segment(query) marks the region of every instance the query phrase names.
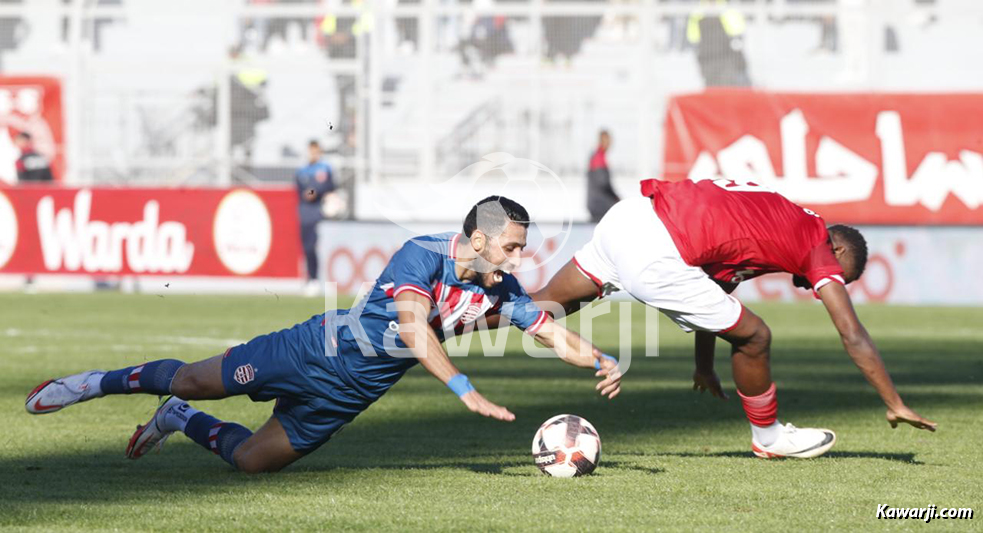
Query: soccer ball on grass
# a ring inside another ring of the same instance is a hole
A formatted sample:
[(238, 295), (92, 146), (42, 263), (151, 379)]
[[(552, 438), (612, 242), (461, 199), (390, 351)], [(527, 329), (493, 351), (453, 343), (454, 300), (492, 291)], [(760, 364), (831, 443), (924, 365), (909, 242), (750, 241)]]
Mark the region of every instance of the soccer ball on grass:
[(566, 478), (585, 475), (593, 472), (599, 462), (601, 451), (601, 444), (597, 431), (587, 420), (575, 415), (563, 414), (552, 417), (542, 424), (535, 435), (532, 444), (532, 453), (537, 467), (549, 476)]

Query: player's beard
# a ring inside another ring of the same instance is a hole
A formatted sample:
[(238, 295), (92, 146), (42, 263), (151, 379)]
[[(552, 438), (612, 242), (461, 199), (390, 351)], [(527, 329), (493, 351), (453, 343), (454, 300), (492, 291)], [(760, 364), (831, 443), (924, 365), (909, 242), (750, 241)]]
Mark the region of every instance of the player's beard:
[(476, 283), (483, 288), (488, 289), (500, 283), (505, 274), (500, 267), (501, 266), (491, 262), (480, 255), (471, 261), (470, 269), (475, 271), (477, 275), (475, 279)]

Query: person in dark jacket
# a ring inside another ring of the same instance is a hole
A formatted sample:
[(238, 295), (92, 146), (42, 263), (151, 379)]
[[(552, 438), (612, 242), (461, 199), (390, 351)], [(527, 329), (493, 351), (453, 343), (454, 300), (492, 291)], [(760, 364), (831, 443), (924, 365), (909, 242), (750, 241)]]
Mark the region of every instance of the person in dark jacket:
[(322, 160), (322, 152), (317, 140), (311, 140), (309, 144), (309, 163), (296, 171), (295, 180), (299, 198), (299, 213), (302, 244), (306, 259), (308, 282), (304, 294), (317, 295), (318, 261), (316, 249), (317, 239), (316, 227), (318, 223), (324, 218), (322, 212), (322, 202), (326, 194), (332, 193), (336, 189), (333, 178), (331, 167)]
[(16, 162), (16, 166), (18, 182), (52, 182), (54, 179), (48, 159), (39, 153), (34, 149), (31, 137), (27, 132), (20, 132), (16, 134), (14, 141), (21, 154)]
[(587, 205), (592, 222), (598, 222), (608, 210), (612, 206), (620, 200), (618, 196), (613, 189), (611, 182), (611, 177), (606, 160), (606, 152), (611, 142), (611, 136), (606, 130), (602, 130), (599, 135), (598, 147), (591, 157), (589, 164), (587, 194)]

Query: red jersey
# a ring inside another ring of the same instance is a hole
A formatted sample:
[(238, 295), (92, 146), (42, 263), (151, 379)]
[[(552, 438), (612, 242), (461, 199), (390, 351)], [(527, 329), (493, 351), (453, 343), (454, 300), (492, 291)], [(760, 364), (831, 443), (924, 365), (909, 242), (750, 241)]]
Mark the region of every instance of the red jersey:
[(824, 221), (815, 213), (793, 203), (779, 194), (752, 182), (740, 183), (728, 179), (670, 182), (652, 179), (641, 182), (642, 195), (652, 199), (655, 211), (664, 224), (686, 264), (700, 267), (714, 280), (733, 284), (768, 273), (786, 272), (806, 278), (816, 290), (832, 280), (843, 284), (843, 271), (833, 253)]

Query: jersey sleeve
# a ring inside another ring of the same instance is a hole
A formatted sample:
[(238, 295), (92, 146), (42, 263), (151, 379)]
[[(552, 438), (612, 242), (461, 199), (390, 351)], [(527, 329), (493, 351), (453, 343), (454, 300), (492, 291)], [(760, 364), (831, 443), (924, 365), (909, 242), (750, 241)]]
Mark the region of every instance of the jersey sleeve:
[(432, 280), (439, 276), (442, 262), (442, 258), (439, 253), (428, 249), (411, 240), (406, 243), (391, 259), (393, 282), (393, 298), (405, 291), (411, 291), (435, 301), (431, 289)]
[(501, 314), (509, 319), (513, 325), (531, 335), (535, 335), (550, 316), (537, 305), (536, 305), (514, 277), (510, 275), (502, 283), (504, 290)]

